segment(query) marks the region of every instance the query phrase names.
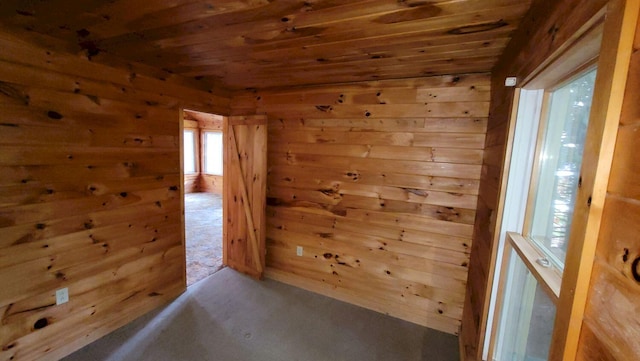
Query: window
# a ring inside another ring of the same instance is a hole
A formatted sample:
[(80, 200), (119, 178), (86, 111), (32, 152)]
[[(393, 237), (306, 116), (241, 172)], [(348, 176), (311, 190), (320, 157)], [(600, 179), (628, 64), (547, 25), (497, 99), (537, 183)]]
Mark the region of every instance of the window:
[(509, 260), (508, 272), (506, 282), (503, 315), (499, 328), (503, 331), (499, 342), (495, 360), (547, 360), (554, 323), (556, 308), (553, 301), (536, 278), (513, 248), (509, 247), (510, 251), (507, 256)]
[(595, 80), (596, 71), (592, 70), (551, 93), (551, 97), (542, 147), (539, 157), (538, 182), (532, 211), (533, 215), (532, 221), (528, 234), (543, 251), (550, 261), (560, 268), (564, 268), (564, 263), (580, 171)]
[(196, 161), (197, 158), (196, 141), (195, 131), (191, 130), (185, 130), (183, 140), (184, 138), (184, 150), (183, 148), (184, 160), (183, 162), (184, 166), (184, 174), (192, 174), (197, 172)]
[[(503, 263), (503, 293), (493, 357), (497, 360), (547, 360), (550, 349), (563, 270), (580, 171), (595, 79), (596, 71), (590, 70), (557, 87), (553, 88), (543, 96), (529, 95), (523, 90), (519, 107), (527, 109), (537, 108), (544, 109), (537, 118), (518, 113), (517, 134), (526, 137), (532, 126), (526, 122), (534, 122), (538, 128), (535, 149), (524, 150), (520, 156), (525, 157), (534, 152), (536, 159), (518, 177), (532, 180), (529, 185), (529, 197), (525, 197), (519, 207), (525, 207), (524, 217), (518, 225), (510, 226), (519, 229), (518, 233), (507, 233)], [(512, 158), (512, 162), (524, 162), (524, 159)], [(527, 129), (518, 131), (519, 126)], [(514, 178), (510, 172), (510, 181)], [(521, 191), (526, 191), (526, 185)]]
[(204, 173), (215, 175), (223, 175), (223, 138), (221, 132), (204, 132)]

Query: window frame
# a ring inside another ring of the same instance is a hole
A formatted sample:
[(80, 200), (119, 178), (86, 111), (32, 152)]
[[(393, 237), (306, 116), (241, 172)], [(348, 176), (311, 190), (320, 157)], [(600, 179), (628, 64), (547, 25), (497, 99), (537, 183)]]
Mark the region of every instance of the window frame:
[[(545, 144), (553, 92), (574, 80), (593, 70), (596, 66), (595, 58), (580, 66), (580, 72), (571, 71), (571, 77), (564, 77), (556, 83), (549, 84), (543, 89), (527, 89), (531, 91), (536, 91), (541, 94), (541, 99), (533, 97), (521, 98), (521, 94), (518, 89), (515, 99), (513, 117), (519, 121), (532, 123), (526, 127), (535, 127), (535, 133), (532, 137), (533, 149), (520, 149), (520, 151), (532, 155), (533, 159), (530, 165), (520, 170), (525, 172), (523, 177), (529, 179), (525, 186), (526, 196), (510, 205), (524, 209), (524, 217), (518, 222), (512, 223), (508, 227), (516, 227), (517, 231), (507, 231), (505, 235), (499, 279), (496, 304), (490, 340), (489, 357), (493, 358), (499, 350), (499, 328), (505, 324), (501, 318), (505, 305), (508, 274), (513, 250), (537, 281), (541, 288), (554, 304), (556, 308), (556, 318), (558, 317), (563, 271), (558, 265), (552, 262), (547, 266), (542, 266), (541, 260), (547, 260), (548, 256), (540, 247), (538, 243), (529, 235), (535, 208), (536, 196), (540, 179), (540, 170), (542, 166), (542, 154)], [(535, 110), (535, 115), (523, 114), (530, 110)], [(515, 133), (510, 141), (516, 142)]]

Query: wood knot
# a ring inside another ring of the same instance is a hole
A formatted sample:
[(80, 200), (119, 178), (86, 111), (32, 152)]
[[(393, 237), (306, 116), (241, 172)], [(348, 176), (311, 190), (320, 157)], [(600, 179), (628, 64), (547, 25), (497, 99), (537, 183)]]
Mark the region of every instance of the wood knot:
[(636, 282), (640, 283), (640, 268), (639, 270), (640, 262), (640, 257), (637, 257), (633, 262), (631, 268), (631, 273), (633, 277)]
[(52, 119), (59, 120), (63, 118), (62, 114), (61, 114), (55, 111), (51, 110), (47, 112), (47, 116)]
[(489, 31), (504, 27), (508, 25), (508, 23), (502, 19), (495, 22), (489, 22), (478, 24), (464, 26), (452, 29), (447, 32), (448, 34), (455, 35), (461, 35), (477, 33)]
[(336, 195), (337, 193), (337, 191), (333, 189), (319, 189), (318, 191), (324, 194), (324, 195), (332, 197)]
[(85, 38), (89, 36), (90, 35), (90, 31), (86, 30), (88, 29), (82, 28), (84, 29), (77, 30), (76, 33), (80, 38)]

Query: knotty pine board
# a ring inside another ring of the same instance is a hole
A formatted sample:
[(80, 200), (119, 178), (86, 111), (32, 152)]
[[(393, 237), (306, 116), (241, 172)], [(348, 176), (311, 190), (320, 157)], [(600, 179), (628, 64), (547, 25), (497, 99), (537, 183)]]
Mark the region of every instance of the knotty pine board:
[(212, 193), (217, 194), (222, 194), (223, 190), (223, 176), (214, 175), (206, 174), (201, 174), (200, 176), (199, 185), (200, 189), (204, 192)]
[[(267, 276), (419, 324), (456, 335), (461, 321), (483, 155), (490, 93), (489, 75), (483, 74), (460, 75), (372, 82), (242, 93), (232, 99), (232, 111), (237, 114), (266, 114), (269, 118), (268, 169)], [(303, 257), (296, 256), (296, 246), (304, 246)]]
[(196, 174), (186, 174), (184, 177), (184, 186), (185, 194), (188, 193), (192, 193), (199, 192), (201, 188), (200, 181), (200, 176), (197, 172)]
[[(148, 69), (137, 65), (119, 68), (97, 64), (84, 57), (63, 52), (59, 49), (39, 47), (12, 34), (0, 32), (0, 108), (0, 283), (4, 286), (0, 298), (0, 360), (58, 359), (175, 297), (185, 289), (183, 227), (180, 184), (179, 109), (183, 107), (213, 112), (228, 112), (228, 100), (184, 85), (189, 83), (157, 78), (154, 73), (134, 72), (130, 69)], [(55, 306), (55, 290), (69, 288), (70, 302)]]
[(637, 95), (640, 88), (640, 54), (638, 50), (640, 46), (640, 23), (637, 24), (634, 46), (635, 51), (632, 55), (630, 64), (616, 144), (609, 181), (587, 303), (577, 355), (584, 360), (628, 360), (640, 358), (640, 348), (636, 340), (640, 337), (640, 317), (636, 311), (640, 306), (640, 233), (640, 185), (639, 181), (640, 171), (638, 155), (639, 150), (640, 106), (637, 101)]

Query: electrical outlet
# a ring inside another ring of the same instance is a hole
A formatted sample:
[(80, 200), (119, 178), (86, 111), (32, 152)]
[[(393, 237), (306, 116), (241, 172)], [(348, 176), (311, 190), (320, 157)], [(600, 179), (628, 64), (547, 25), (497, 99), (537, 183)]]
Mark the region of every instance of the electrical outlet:
[(301, 246), (297, 246), (296, 251), (297, 256), (302, 256), (303, 254), (303, 247)]
[(58, 305), (66, 303), (69, 301), (69, 297), (68, 288), (61, 288), (63, 289), (56, 290), (56, 305)]

